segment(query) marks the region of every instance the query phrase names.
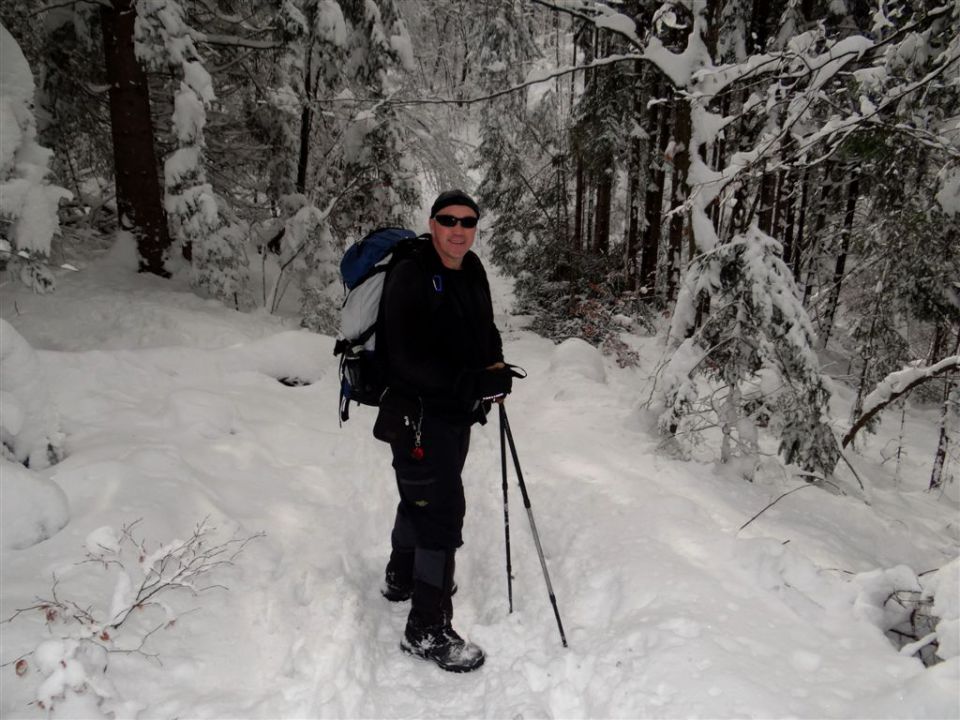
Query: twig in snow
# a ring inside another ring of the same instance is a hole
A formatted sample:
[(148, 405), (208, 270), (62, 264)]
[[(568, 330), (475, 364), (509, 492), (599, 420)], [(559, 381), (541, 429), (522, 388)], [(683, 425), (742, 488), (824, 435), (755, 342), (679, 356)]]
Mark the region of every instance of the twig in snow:
[(805, 484), (784, 493), (771, 502), (752, 517), (738, 529), (738, 533), (744, 529), (768, 509), (785, 497), (800, 490), (810, 487), (815, 487), (811, 484)]

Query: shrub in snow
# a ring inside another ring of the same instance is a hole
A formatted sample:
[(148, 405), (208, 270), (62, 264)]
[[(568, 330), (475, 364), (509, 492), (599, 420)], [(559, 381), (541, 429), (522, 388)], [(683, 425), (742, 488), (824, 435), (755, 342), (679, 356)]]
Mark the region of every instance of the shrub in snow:
[(620, 271), (619, 258), (614, 255), (595, 257), (572, 253), (556, 246), (555, 237), (549, 234), (538, 237), (525, 238), (518, 231), (504, 237), (496, 233), (500, 223), (499, 217), (494, 223), (493, 260), (508, 272), (516, 275), (517, 311), (535, 316), (530, 329), (557, 342), (572, 337), (580, 338), (600, 348), (604, 354), (614, 357), (620, 367), (635, 367), (639, 362), (639, 357), (619, 336), (628, 327), (642, 327), (648, 331), (652, 330), (650, 305), (637, 292), (622, 292), (617, 275)]
[(903, 566), (887, 569), (880, 569), (855, 575), (851, 583), (858, 590), (853, 605), (854, 615), (868, 621), (884, 631), (903, 655), (917, 655), (928, 666), (960, 655), (960, 557), (935, 571), (919, 578), (909, 567)]
[[(300, 296), (301, 326), (316, 332), (335, 334), (339, 326), (339, 308), (342, 301), (343, 289), (337, 265), (338, 260), (326, 213), (309, 203), (303, 198), (303, 205), (286, 221), (279, 249), (281, 268), (276, 280), (269, 306), (273, 312), (277, 309), (287, 286), (295, 277)], [(292, 196), (291, 200), (295, 199), (303, 196)]]
[[(175, 596), (184, 591), (193, 595), (224, 586), (210, 583), (210, 576), (215, 571), (231, 564), (250, 541), (262, 534), (211, 544), (213, 530), (204, 521), (197, 525), (189, 538), (162, 544), (153, 549), (132, 534), (136, 523), (117, 530), (103, 526), (86, 537), (86, 565), (101, 581), (110, 576), (115, 580), (110, 606), (91, 604), (86, 599), (62, 597), (56, 577), (49, 598), (40, 598), (34, 606), (17, 610), (11, 620), (25, 613), (41, 612), (46, 624), (46, 637), (29, 653), (15, 662), (16, 673), (23, 678), (40, 676), (35, 696), (37, 705), (55, 717), (105, 718), (131, 715), (136, 703), (124, 700), (107, 676), (111, 653), (137, 654), (157, 661), (157, 656), (146, 651), (146, 644), (152, 634), (174, 626), (177, 618)], [(38, 673), (29, 674), (31, 665)]]
[(9, 227), (4, 238), (0, 238), (0, 256), (8, 260), (14, 275), (27, 285), (40, 292), (51, 290), (55, 285), (54, 277), (44, 261), (49, 254), (52, 237), (59, 231), (58, 207), (60, 199), (73, 197), (70, 192), (49, 182), (47, 178), (52, 151), (36, 143), (37, 130), (33, 109), (35, 87), (32, 72), (18, 44), (6, 28), (0, 25), (0, 219)]
[(57, 484), (18, 464), (0, 457), (0, 547), (5, 550), (17, 550), (27, 548), (51, 537), (66, 525), (69, 519), (68, 501), (63, 491)]
[(4, 456), (35, 469), (47, 467), (61, 460), (63, 436), (59, 429), (59, 418), (47, 392), (47, 382), (36, 352), (7, 320), (0, 318), (0, 435)]

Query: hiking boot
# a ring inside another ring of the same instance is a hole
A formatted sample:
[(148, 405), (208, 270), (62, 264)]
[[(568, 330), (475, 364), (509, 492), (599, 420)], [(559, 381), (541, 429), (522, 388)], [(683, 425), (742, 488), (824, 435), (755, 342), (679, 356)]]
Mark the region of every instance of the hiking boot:
[(392, 602), (399, 602), (410, 599), (414, 585), (414, 567), (415, 555), (414, 550), (398, 549), (394, 546), (386, 567), (384, 577), (384, 583), (381, 589), (381, 594), (388, 600)]
[(442, 669), (450, 672), (463, 673), (475, 670), (483, 665), (485, 658), (484, 653), (480, 647), (464, 639), (448, 624), (421, 628), (408, 622), (400, 647), (404, 652), (435, 663)]
[(410, 599), (413, 593), (413, 582), (411, 578), (408, 582), (393, 575), (388, 572), (381, 588), (381, 593), (389, 602), (402, 602)]
[[(382, 596), (391, 602), (402, 602), (408, 600), (412, 597), (414, 586), (413, 581), (406, 582), (395, 576), (392, 576), (388, 573), (385, 578), (381, 591)], [(455, 582), (450, 593), (452, 595), (456, 594), (458, 588)]]

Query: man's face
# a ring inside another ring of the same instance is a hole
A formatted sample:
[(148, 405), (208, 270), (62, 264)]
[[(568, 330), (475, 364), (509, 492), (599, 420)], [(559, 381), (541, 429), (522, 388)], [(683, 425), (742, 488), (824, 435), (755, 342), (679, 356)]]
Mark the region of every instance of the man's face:
[(451, 205), (441, 209), (434, 218), (430, 219), (429, 223), (433, 244), (444, 266), (451, 269), (460, 269), (463, 258), (470, 249), (474, 242), (476, 233), (476, 226), (465, 229), (460, 221), (450, 228), (442, 223), (449, 218), (477, 218), (476, 214), (470, 207), (462, 205)]

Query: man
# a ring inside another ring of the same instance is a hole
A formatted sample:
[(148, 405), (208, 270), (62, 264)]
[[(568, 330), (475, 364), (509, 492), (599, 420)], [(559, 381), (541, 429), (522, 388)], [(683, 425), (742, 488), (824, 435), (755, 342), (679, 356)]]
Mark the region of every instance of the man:
[[(384, 596), (391, 601), (413, 601), (400, 648), (409, 653), (434, 662), (447, 671), (464, 672), (479, 668), (485, 659), (482, 649), (460, 637), (452, 627), (455, 555), (461, 544), (465, 504), (461, 472), (468, 452), (471, 424), (484, 421), (490, 402), (511, 392), (511, 372), (503, 363), (501, 338), (494, 322), (490, 290), (481, 261), (471, 250), (480, 213), (476, 202), (460, 189), (440, 193), (430, 210), (430, 241), (393, 267), (384, 287), (377, 349), (383, 353), (389, 394), (403, 398), (409, 409), (403, 417), (410, 433), (390, 443), (400, 499), (391, 538), (392, 550), (385, 574)], [(382, 402), (380, 422), (387, 409)]]

